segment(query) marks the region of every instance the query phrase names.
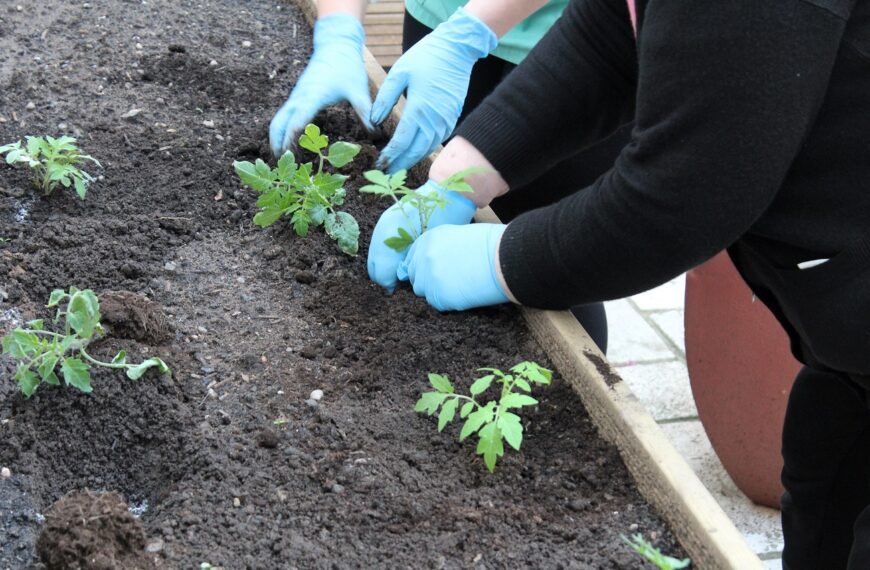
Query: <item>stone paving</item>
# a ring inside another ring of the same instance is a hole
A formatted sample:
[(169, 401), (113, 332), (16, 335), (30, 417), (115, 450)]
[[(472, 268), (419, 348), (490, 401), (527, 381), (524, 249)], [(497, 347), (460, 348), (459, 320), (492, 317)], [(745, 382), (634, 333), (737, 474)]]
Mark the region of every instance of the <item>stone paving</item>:
[(745, 537), (769, 570), (781, 570), (782, 533), (780, 528), (779, 511), (753, 504), (734, 484), (717, 458), (698, 418), (691, 392), (686, 364), (683, 326), (685, 278), (681, 276), (657, 288), (629, 298), (606, 303), (609, 331), (608, 359), (660, 426)]

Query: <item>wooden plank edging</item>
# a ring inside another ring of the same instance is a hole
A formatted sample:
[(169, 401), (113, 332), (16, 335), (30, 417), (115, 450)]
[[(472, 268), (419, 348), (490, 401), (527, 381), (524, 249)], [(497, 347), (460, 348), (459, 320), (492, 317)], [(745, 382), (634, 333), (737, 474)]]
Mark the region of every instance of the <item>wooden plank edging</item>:
[[(533, 335), (552, 361), (558, 371), (571, 385), (582, 401), (603, 437), (617, 446), (641, 493), (659, 512), (692, 559), (692, 567), (699, 570), (765, 570), (762, 562), (688, 464), (675, 449), (659, 426), (621, 378), (616, 374), (583, 328), (569, 311), (543, 311), (523, 307), (521, 311)], [(386, 73), (371, 52), (365, 47), (363, 60), (374, 92), (383, 83)], [(300, 7), (311, 24), (316, 16), (315, 0), (287, 0)], [(391, 131), (404, 109), (404, 97), (401, 97), (385, 127)], [(499, 222), (491, 208), (480, 209), (475, 219), (482, 222)]]

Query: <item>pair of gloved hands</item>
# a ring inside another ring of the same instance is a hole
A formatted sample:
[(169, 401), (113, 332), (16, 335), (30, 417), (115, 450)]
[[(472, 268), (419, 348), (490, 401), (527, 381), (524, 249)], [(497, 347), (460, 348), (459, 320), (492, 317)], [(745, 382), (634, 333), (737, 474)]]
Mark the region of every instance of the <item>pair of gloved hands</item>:
[[(462, 109), (473, 64), (493, 50), (498, 38), (482, 21), (461, 8), (405, 54), (392, 67), (372, 106), (362, 54), (365, 33), (361, 23), (351, 14), (337, 13), (318, 19), (314, 28), (314, 51), (309, 63), (286, 102), (277, 112), (270, 125), (270, 143), (276, 158), (288, 149), (301, 131), (321, 108), (344, 100), (348, 100), (368, 128), (384, 120), (402, 93), (407, 89), (408, 101), (394, 135), (381, 154), (379, 165), (390, 173), (409, 168), (426, 156), (452, 132)], [(504, 226), (493, 224), (469, 224), (477, 208), (467, 197), (445, 189), (433, 180), (416, 191), (424, 193), (436, 192), (445, 199), (446, 206), (433, 212), (425, 233), (401, 254), (385, 245), (385, 239), (397, 235), (400, 226), (413, 235), (421, 235), (420, 227), (408, 228), (408, 223), (419, 218), (406, 203), (404, 213), (397, 204), (383, 213), (374, 230), (368, 256), (368, 271), (372, 280), (392, 292), (399, 280), (410, 280), (416, 294), (423, 297), (438, 310), (460, 310), (508, 301), (495, 276), (495, 254)]]

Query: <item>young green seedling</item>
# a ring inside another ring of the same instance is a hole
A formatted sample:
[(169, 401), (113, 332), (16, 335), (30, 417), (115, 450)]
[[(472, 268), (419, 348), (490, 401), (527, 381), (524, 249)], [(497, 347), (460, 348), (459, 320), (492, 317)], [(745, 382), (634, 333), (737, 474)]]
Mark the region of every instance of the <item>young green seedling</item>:
[(26, 136), (26, 145), (20, 141), (2, 146), (0, 146), (0, 155), (5, 154), (7, 164), (23, 163), (27, 165), (35, 172), (34, 184), (42, 190), (45, 195), (49, 195), (60, 185), (66, 188), (73, 186), (78, 196), (84, 201), (88, 184), (94, 180), (92, 176), (78, 167), (88, 160), (101, 167), (100, 163), (95, 158), (80, 153), (74, 138), (65, 136), (56, 139), (49, 136)]
[[(152, 357), (139, 364), (129, 364), (126, 360), (126, 353), (123, 349), (109, 362), (99, 361), (86, 352), (86, 347), (105, 331), (100, 323), (99, 299), (91, 289), (81, 290), (71, 286), (68, 293), (60, 289), (52, 290), (47, 307), (58, 307), (54, 323), (64, 321), (62, 333), (45, 330), (43, 320), (33, 320), (26, 323), (28, 328), (16, 328), (2, 338), (2, 353), (19, 360), (14, 377), (25, 396), (29, 398), (42, 382), (54, 385), (61, 384), (55, 370), (59, 367), (65, 383), (85, 393), (92, 392), (90, 370), (92, 365), (125, 370), (129, 379), (139, 379), (150, 368), (155, 367), (162, 373), (170, 373), (169, 368), (160, 358)], [(66, 300), (65, 309), (59, 305)]]
[[(427, 193), (420, 193), (406, 186), (407, 171), (403, 169), (391, 175), (378, 170), (369, 170), (362, 175), (372, 183), (359, 188), (359, 192), (391, 197), (398, 206), (407, 220), (407, 228), (402, 227), (398, 228), (398, 235), (387, 238), (384, 243), (399, 253), (412, 244), (427, 228), (432, 214), (439, 208), (444, 208), (447, 204), (447, 199), (435, 190)], [(489, 169), (478, 167), (471, 167), (455, 173), (440, 183), (446, 190), (469, 194), (474, 189), (464, 180), (468, 175), (489, 171)], [(410, 220), (409, 211), (415, 207), (418, 213), (418, 220)], [(422, 228), (418, 233), (417, 227)]]
[(654, 564), (661, 570), (677, 570), (687, 568), (691, 562), (688, 558), (680, 560), (662, 554), (660, 550), (655, 548), (645, 540), (641, 534), (636, 534), (630, 539), (624, 535), (621, 535), (622, 540), (645, 559)]
[(328, 162), (335, 168), (340, 168), (350, 163), (360, 150), (360, 145), (344, 142), (336, 142), (329, 146), (327, 137), (321, 134), (317, 126), (309, 123), (298, 141), (300, 146), (319, 155), (319, 165), (314, 173), (312, 163), (297, 164), (293, 153), (289, 150), (279, 159), (276, 168), (271, 168), (263, 161), (258, 158), (254, 164), (248, 161), (234, 161), (233, 166), (242, 182), (261, 194), (256, 202), (261, 211), (254, 216), (254, 223), (262, 228), (270, 226), (285, 216), (290, 216), (290, 220), (296, 234), (302, 237), (306, 236), (310, 227), (323, 225), (328, 235), (335, 240), (342, 251), (349, 255), (356, 255), (358, 249), (359, 225), (351, 214), (335, 209), (344, 203), (346, 192), (343, 185), (347, 177), (341, 174), (324, 172), (324, 162)]
[[(427, 376), (435, 391), (423, 393), (415, 405), (415, 411), (424, 412), (431, 416), (440, 409), (438, 417), (438, 430), (442, 431), (447, 424), (454, 420), (458, 408), (460, 418), (465, 420), (459, 436), (460, 442), (477, 432), (479, 438), (476, 453), (483, 456), (484, 462), (489, 471), (493, 472), (498, 458), (504, 454), (504, 440), (518, 452), (523, 438), (523, 426), (520, 417), (509, 410), (536, 405), (539, 401), (526, 394), (531, 392), (533, 384), (547, 385), (551, 382), (552, 372), (534, 362), (524, 361), (511, 368), (508, 374), (494, 368), (482, 368), (477, 370), (490, 373), (475, 380), (469, 388), (470, 396), (456, 394), (453, 386), (445, 375), (431, 373)], [(483, 403), (478, 402), (475, 398), (487, 391), (493, 383), (501, 386), (499, 399)]]

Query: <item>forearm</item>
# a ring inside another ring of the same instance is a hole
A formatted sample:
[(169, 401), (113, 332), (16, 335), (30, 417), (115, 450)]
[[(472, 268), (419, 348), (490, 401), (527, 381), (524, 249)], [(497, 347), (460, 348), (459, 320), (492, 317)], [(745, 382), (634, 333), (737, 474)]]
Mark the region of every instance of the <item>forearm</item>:
[(591, 186), (552, 206), (519, 216), (508, 226), (500, 246), (500, 263), (507, 285), (522, 303), (545, 308), (565, 308), (573, 304), (623, 297), (655, 286), (698, 264), (739, 239), (772, 207), (825, 95), (845, 23), (829, 12), (801, 0), (760, 5), (753, 0), (737, 0), (726, 3), (660, 3), (647, 12), (642, 41), (636, 123), (632, 143), (624, 149), (612, 169)]
[(368, 4), (368, 0), (317, 0), (318, 19), (336, 13), (345, 13), (350, 14), (362, 22)]
[(545, 5), (548, 0), (471, 0), (464, 6), (465, 10), (479, 18), (500, 38), (517, 24)]

